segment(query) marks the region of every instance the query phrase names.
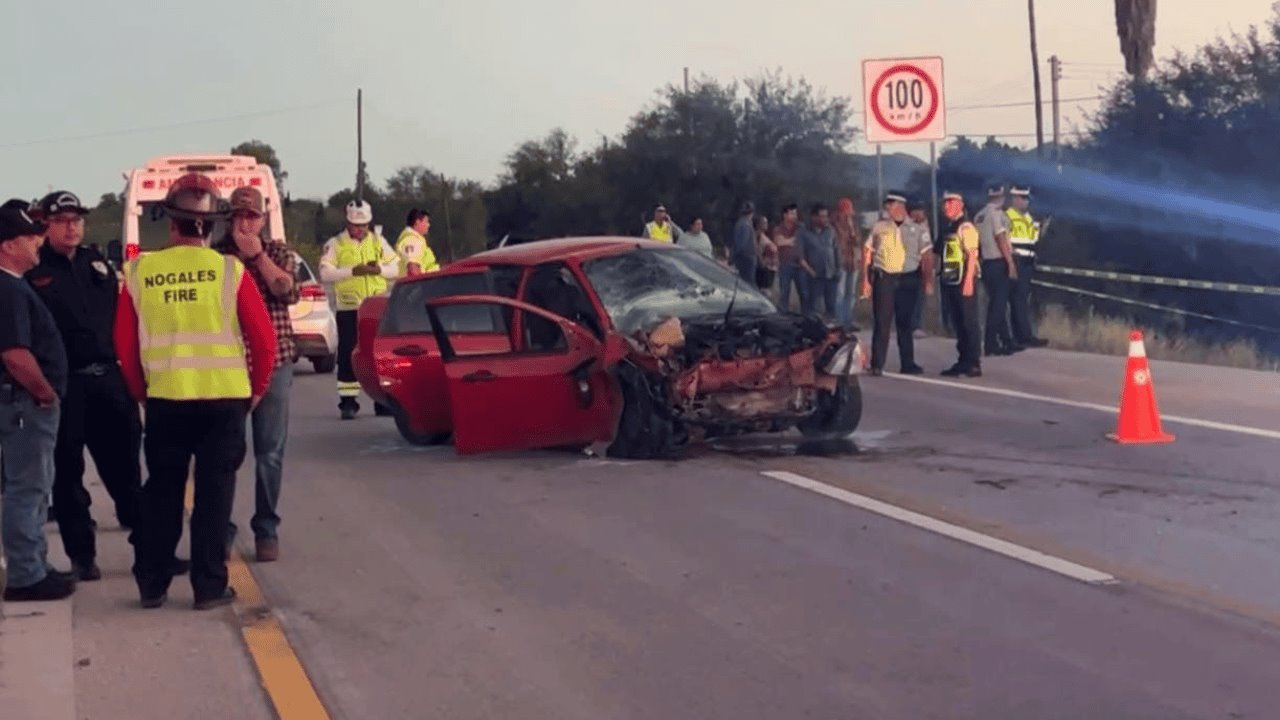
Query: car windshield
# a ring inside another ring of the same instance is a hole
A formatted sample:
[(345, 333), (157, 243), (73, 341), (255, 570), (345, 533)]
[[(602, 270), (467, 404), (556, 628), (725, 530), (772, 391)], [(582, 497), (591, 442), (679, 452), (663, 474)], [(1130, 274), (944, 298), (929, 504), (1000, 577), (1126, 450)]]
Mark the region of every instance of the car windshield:
[(627, 334), (647, 329), (671, 316), (686, 319), (704, 315), (725, 313), (732, 300), (735, 314), (766, 314), (776, 312), (776, 306), (750, 283), (737, 281), (737, 275), (702, 254), (686, 250), (638, 249), (630, 252), (589, 261), (583, 264), (583, 269), (617, 329)]

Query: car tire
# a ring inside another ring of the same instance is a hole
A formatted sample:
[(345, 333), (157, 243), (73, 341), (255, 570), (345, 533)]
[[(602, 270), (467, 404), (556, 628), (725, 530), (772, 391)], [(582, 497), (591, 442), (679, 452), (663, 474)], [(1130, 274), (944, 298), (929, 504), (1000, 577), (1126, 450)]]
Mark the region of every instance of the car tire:
[(819, 391), (816, 411), (798, 423), (797, 427), (806, 438), (846, 437), (856, 431), (862, 417), (863, 403), (860, 385), (856, 377), (840, 377), (835, 392)]
[(683, 456), (688, 442), (688, 434), (684, 425), (671, 418), (668, 410), (654, 397), (653, 384), (640, 369), (629, 363), (621, 363), (615, 375), (620, 387), (623, 401), (623, 408), (614, 439), (605, 452), (607, 456), (614, 458), (647, 460), (652, 459), (677, 459)]
[(318, 374), (327, 374), (333, 372), (336, 366), (336, 355), (329, 355), (327, 356), (318, 356), (310, 358), (314, 372)]
[(434, 446), (443, 444), (450, 439), (451, 433), (422, 433), (416, 432), (410, 427), (405, 413), (395, 407), (392, 412), (397, 430), (403, 439), (415, 446)]

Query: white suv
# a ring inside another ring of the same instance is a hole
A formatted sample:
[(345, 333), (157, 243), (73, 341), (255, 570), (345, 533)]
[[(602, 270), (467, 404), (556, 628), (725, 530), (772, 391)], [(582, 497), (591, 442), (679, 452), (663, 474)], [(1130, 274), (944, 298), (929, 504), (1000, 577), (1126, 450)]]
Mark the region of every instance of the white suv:
[(323, 285), (318, 280), (305, 260), (295, 252), (297, 267), (295, 278), (300, 294), (300, 301), (290, 307), (290, 314), (300, 357), (309, 359), (316, 373), (331, 373), (336, 365), (337, 339), (336, 319)]

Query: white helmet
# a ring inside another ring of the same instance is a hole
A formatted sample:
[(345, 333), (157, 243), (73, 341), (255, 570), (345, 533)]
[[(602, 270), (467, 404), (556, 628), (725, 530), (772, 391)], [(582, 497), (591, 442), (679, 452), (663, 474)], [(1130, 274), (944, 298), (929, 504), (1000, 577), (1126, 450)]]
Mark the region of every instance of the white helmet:
[(367, 225), (371, 223), (373, 218), (373, 212), (371, 206), (367, 203), (361, 200), (353, 200), (346, 205), (346, 220), (349, 224), (356, 225)]

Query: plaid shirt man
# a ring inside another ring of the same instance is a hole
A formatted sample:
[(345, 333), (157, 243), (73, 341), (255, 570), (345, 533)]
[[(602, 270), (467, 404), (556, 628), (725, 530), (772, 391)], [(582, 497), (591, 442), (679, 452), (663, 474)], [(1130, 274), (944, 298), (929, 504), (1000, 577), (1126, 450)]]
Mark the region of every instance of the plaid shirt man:
[[(292, 365), (297, 359), (297, 348), (289, 308), (299, 301), (299, 290), (295, 284), (285, 296), (278, 296), (270, 289), (261, 272), (256, 266), (247, 265), (246, 269), (255, 281), (267, 307), (277, 338), (277, 366)], [(263, 249), (269, 260), (286, 272), (292, 277), (296, 277), (296, 260), (293, 253), (284, 242), (276, 240), (263, 241)], [(233, 238), (229, 234), (211, 245), (212, 249), (224, 254), (237, 255), (238, 250)]]

